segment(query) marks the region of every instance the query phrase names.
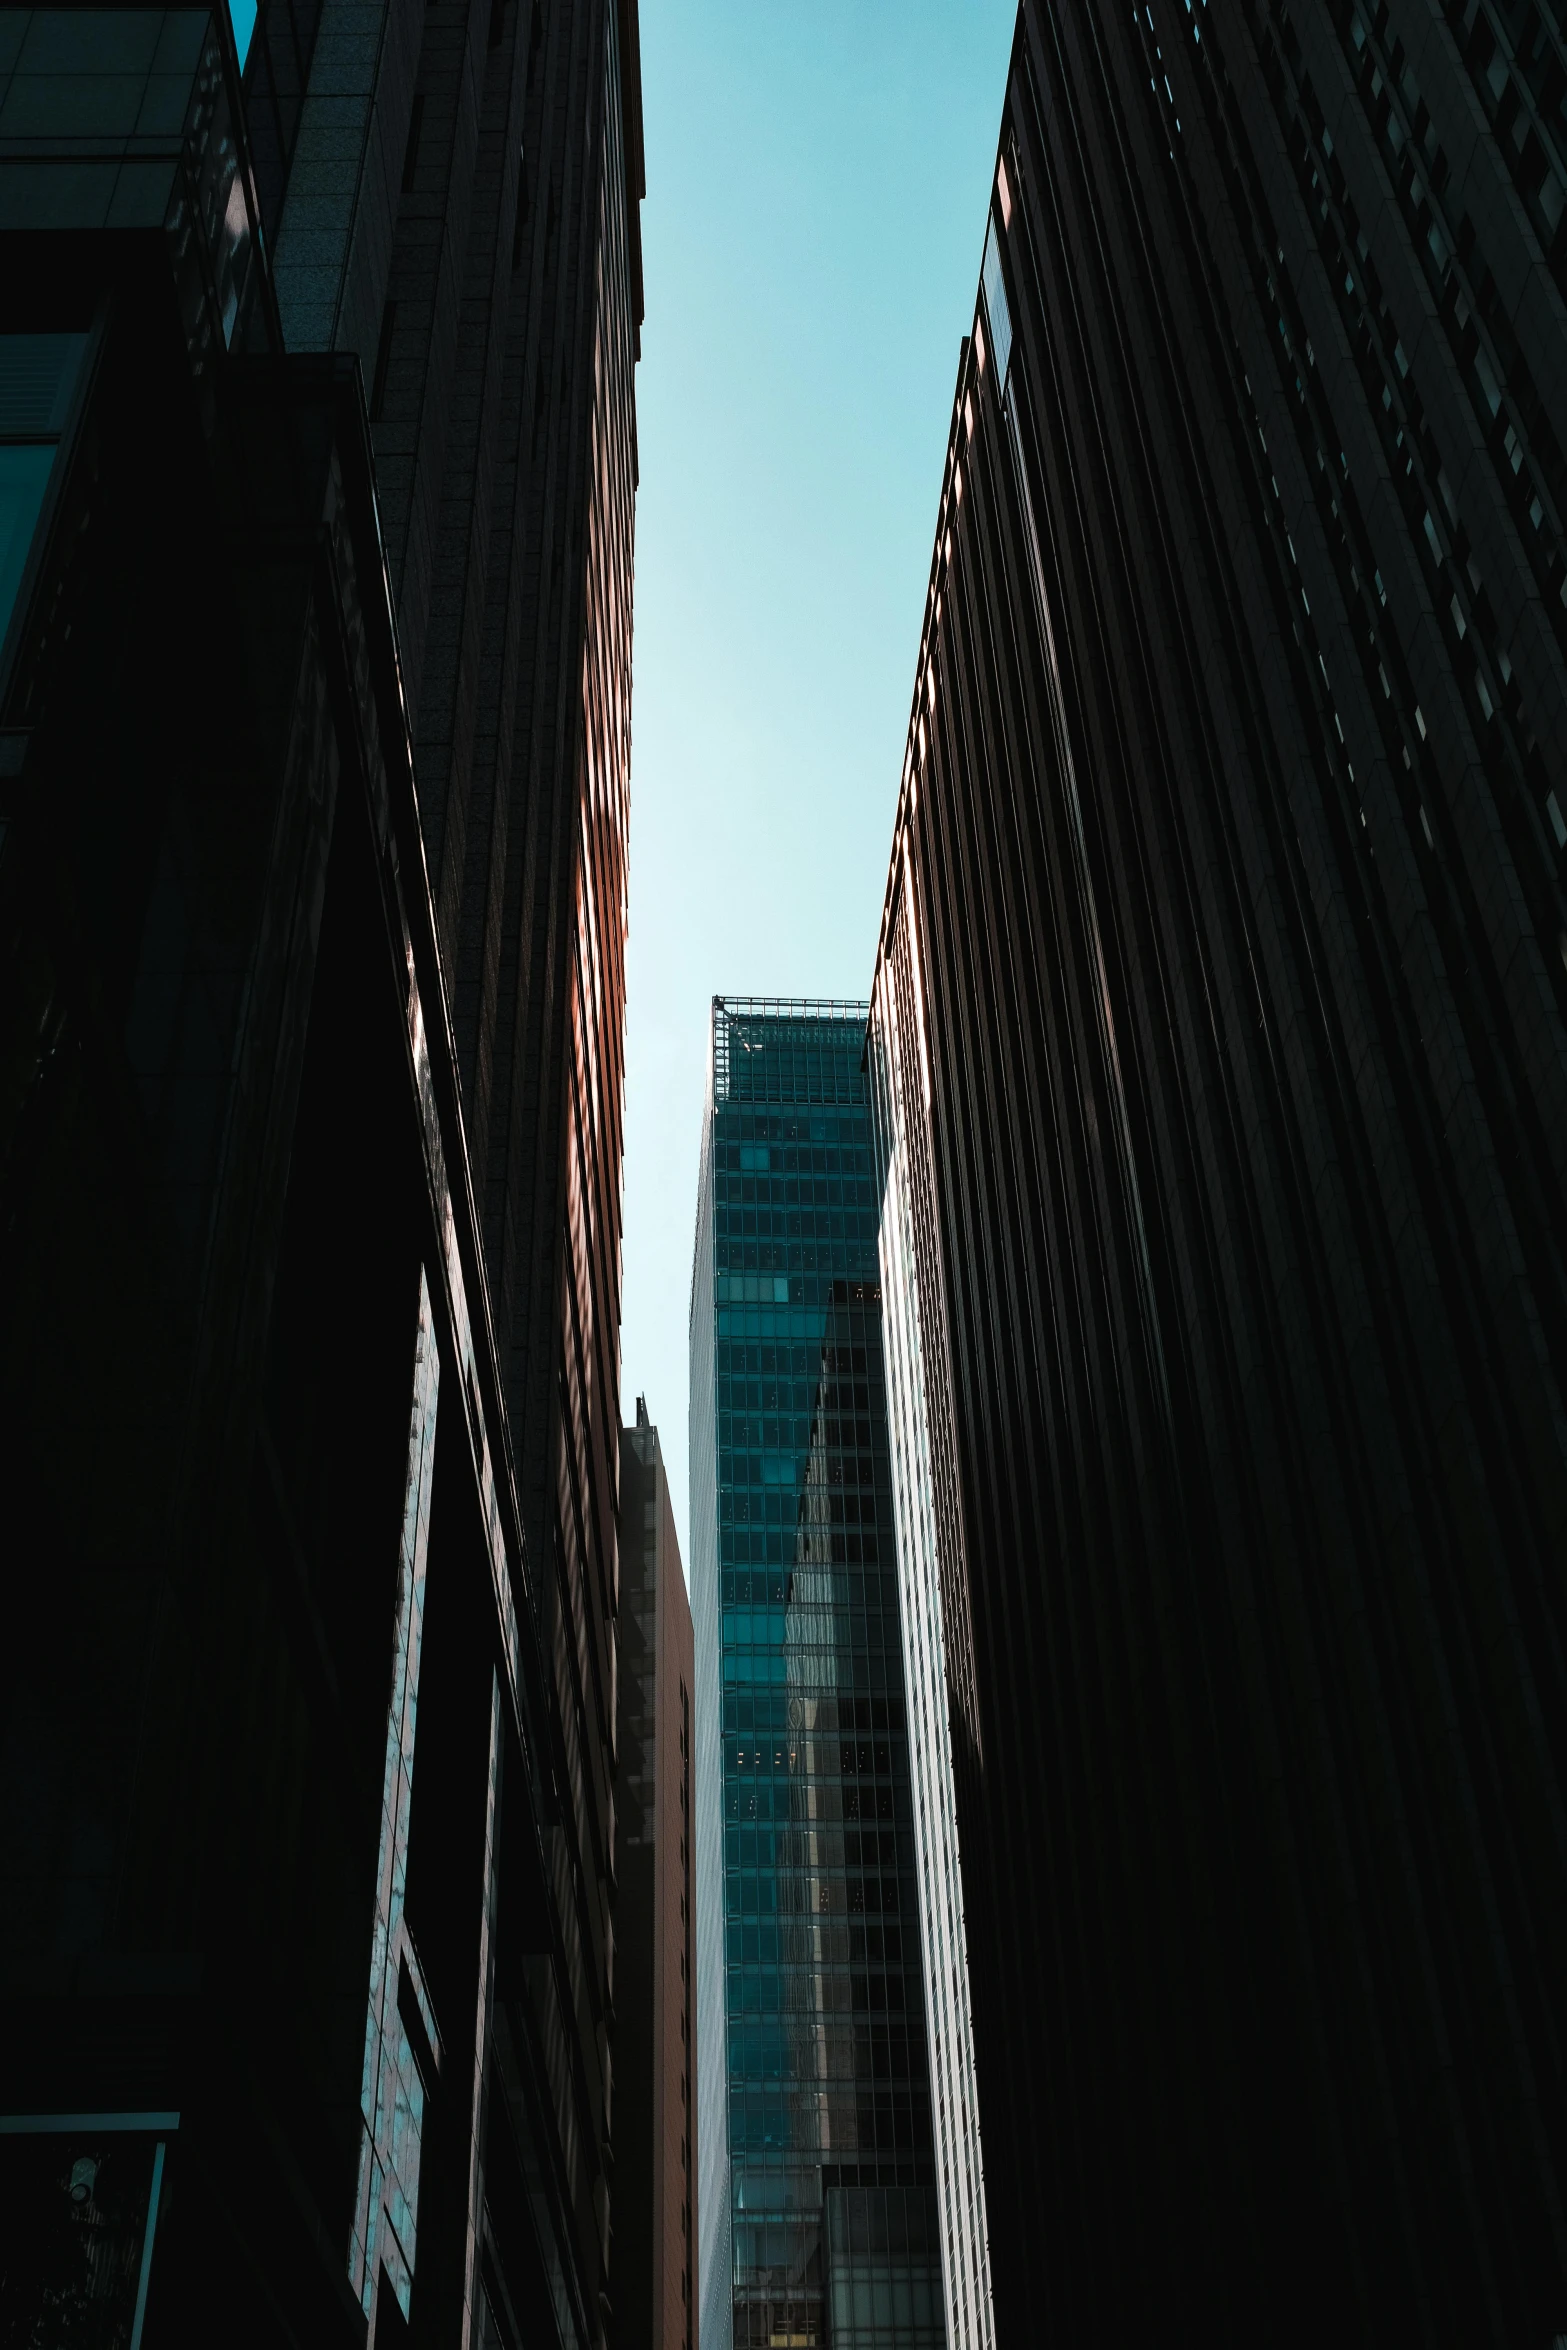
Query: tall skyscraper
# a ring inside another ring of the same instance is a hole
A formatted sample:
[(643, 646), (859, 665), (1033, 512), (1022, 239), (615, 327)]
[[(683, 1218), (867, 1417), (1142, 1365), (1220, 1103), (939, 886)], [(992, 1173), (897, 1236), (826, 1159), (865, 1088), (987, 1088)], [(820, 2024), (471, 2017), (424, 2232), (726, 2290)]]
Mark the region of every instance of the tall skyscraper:
[(1567, 734), (1563, 50), (1557, 15), (1474, 0), (1175, 0), (1063, 13), (1023, 0), (1009, 76), (975, 323), (961, 355), (874, 988), (884, 1285), (921, 1440), (896, 1450), (901, 1515), (927, 1538), (940, 1610), (992, 2276), (999, 2339), (1544, 2343), (1567, 2328), (1566, 1714)]
[(696, 2350), (697, 2141), (694, 1850), (692, 1811), (693, 1653), (691, 1616), (659, 1434), (639, 1395), (635, 1425), (622, 1431), (619, 1496), (620, 1608), (618, 1630), (616, 1825), (617, 1831), (615, 2148), (611, 2275), (612, 2339), (620, 2350)]
[(619, 1302), (635, 436), (633, 372), (642, 314), (640, 73), (636, 0), (375, 0), (260, 0), (243, 82), (286, 347), (356, 353), (366, 391), (427, 862), (462, 1080), (462, 1104), (546, 1659), (553, 1803), (547, 1837), (564, 1975), (538, 2020), (588, 2311), (605, 2288), (608, 2182), (602, 2153), (612, 2125), (608, 2027), (615, 1506), (619, 1442)]
[(715, 998), (691, 1308), (691, 1474), (696, 1693), (697, 1957), (701, 2176), (701, 2350), (788, 2342), (836, 2350), (934, 2350), (944, 2342), (909, 1753), (892, 1525), (864, 1006)]
[(611, 2152), (612, 1807), (622, 1019), (641, 158), (634, 5), (264, 0), (242, 73), (226, 14), (204, 8), (0, 11), (0, 1286), (5, 1294), (1, 1452), (22, 1576), (1, 1661), (0, 1956), (12, 2020), (0, 2069), (6, 2308), (155, 2345), (226, 2328), (237, 2340), (605, 2341)]
[(887, 1003), (875, 1006), (868, 1051), (879, 1193), (884, 1345), (901, 1617), (917, 1830), (919, 1899), (937, 2158), (941, 2182), (940, 2234), (949, 2350), (977, 2350), (993, 2341), (993, 2314), (960, 1833), (957, 1818), (954, 1738), (970, 1779), (979, 1764), (961, 1532), (953, 1517), (951, 1463), (931, 1450), (950, 1441), (950, 1375), (939, 1312), (921, 1311), (919, 1276), (939, 1281), (939, 1262), (930, 1250), (928, 1181), (917, 1186), (906, 1125), (925, 1105), (903, 1098), (910, 1066), (887, 1047)]

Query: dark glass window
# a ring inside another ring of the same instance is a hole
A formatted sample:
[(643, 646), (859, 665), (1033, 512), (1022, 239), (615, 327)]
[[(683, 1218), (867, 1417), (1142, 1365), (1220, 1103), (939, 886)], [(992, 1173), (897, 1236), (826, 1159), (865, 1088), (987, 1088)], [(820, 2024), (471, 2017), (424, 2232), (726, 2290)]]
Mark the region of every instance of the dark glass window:
[(80, 333), (0, 335), (0, 644), (9, 627), (44, 504), (60, 438), (63, 432), (87, 339)]

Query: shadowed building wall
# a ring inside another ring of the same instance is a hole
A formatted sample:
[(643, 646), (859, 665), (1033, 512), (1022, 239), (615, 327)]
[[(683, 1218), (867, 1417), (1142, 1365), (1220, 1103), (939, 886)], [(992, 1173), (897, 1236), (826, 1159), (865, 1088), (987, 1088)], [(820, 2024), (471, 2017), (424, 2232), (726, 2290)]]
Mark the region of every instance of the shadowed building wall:
[(30, 2213), (0, 2293), (130, 2301), (99, 2318), (183, 2341), (221, 2304), (236, 2339), (603, 2342), (608, 2318), (613, 1723), (623, 976), (641, 142), (634, 8), (267, 0), (243, 65), (207, 10), (0, 11), (0, 957), (0, 1153), (7, 1306), (5, 1461), (27, 1573), (2, 1663), (4, 1975), (14, 2021), (0, 2092), (8, 2206)]
[(1567, 407), (1561, 25), (1551, 9), (1357, 0), (1199, 0), (1055, 13), (1024, 0), (1011, 62), (976, 321), (961, 356), (876, 976), (873, 1066), (895, 1076), (905, 1132), (882, 1126), (891, 1226), (917, 1295), (998, 2338), (1548, 2342), (1567, 2322), (1564, 2087), (1567, 1230), (1567, 647), (1562, 534)]
[(692, 1625), (669, 1487), (656, 1429), (638, 1397), (636, 1424), (622, 1431), (620, 1482), (620, 1602), (617, 1688), (616, 2143), (611, 2280), (615, 2341), (627, 2350), (693, 2350), (698, 2338), (695, 2279), (697, 2157), (694, 1842), (691, 1830)]
[(554, 1816), (549, 1833), (559, 1926), (555, 1965), (537, 1976), (536, 2052), (573, 2215), (586, 2325), (598, 2327), (608, 2252), (611, 1804), (624, 1018), (636, 426), (633, 377), (642, 314), (640, 73), (636, 0), (262, 0), (245, 68), (245, 108), (258, 146), (283, 330), (287, 344), (356, 353), (367, 399), (430, 881), (462, 1079), (464, 1128), (483, 1228), (511, 1437), (549, 1665)]

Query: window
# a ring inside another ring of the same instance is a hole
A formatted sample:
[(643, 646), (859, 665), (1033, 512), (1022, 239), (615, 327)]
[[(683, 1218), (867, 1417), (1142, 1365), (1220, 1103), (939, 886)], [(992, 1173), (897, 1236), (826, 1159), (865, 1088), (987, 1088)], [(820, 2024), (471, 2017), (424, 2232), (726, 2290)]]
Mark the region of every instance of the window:
[(59, 441), (64, 428), (87, 339), (82, 333), (0, 335), (0, 642), (10, 625), (44, 503)]
[(987, 231), (982, 274), (985, 309), (990, 331), (989, 338), (994, 355), (998, 395), (1005, 393), (1012, 338), (1012, 327), (993, 216)]

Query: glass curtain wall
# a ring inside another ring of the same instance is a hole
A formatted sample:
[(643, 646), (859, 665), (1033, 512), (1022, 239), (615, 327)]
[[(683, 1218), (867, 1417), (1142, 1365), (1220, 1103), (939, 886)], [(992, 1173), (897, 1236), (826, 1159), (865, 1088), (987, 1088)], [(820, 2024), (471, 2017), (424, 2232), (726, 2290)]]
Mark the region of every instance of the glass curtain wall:
[(703, 2341), (833, 2350), (937, 2350), (944, 2340), (910, 1770), (893, 1534), (878, 1265), (878, 1209), (862, 1005), (716, 1001), (692, 1308), (692, 1540), (698, 1695), (699, 2080), (703, 2083)]

